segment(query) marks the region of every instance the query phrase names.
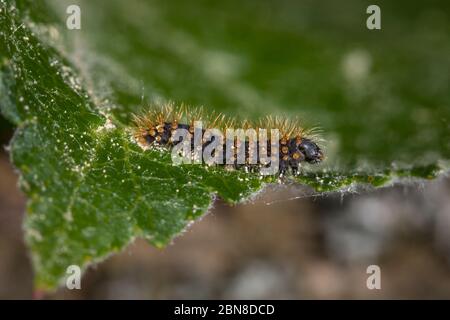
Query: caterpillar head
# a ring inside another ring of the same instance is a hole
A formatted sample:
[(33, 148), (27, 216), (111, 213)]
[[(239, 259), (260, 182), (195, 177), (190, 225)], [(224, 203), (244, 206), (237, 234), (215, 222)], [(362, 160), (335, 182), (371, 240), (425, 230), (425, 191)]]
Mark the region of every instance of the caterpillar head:
[(305, 157), (305, 161), (309, 163), (318, 163), (322, 161), (324, 157), (322, 151), (318, 145), (312, 141), (308, 139), (302, 139), (301, 143), (298, 145), (298, 149)]

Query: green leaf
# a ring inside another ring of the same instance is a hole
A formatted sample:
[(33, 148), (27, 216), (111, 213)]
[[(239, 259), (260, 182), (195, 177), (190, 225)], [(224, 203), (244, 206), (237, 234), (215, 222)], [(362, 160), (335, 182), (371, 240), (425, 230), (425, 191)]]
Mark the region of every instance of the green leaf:
[[(275, 178), (262, 179), (256, 174), (192, 165), (172, 166), (169, 153), (152, 150), (143, 151), (132, 139), (129, 131), (130, 115), (152, 101), (173, 100), (251, 118), (274, 113), (303, 116), (312, 124), (319, 124), (323, 131), (327, 160), (321, 167), (305, 167), (302, 175), (292, 179), (322, 192), (347, 189), (354, 184), (364, 184), (376, 187), (411, 178), (432, 178), (449, 169), (450, 148), (449, 107), (450, 54), (448, 4), (444, 0), (429, 4), (382, 1), (382, 30), (370, 31), (365, 28), (365, 5), (357, 1), (323, 4), (288, 2), (262, 2), (258, 0), (189, 3), (185, 1), (43, 1), (0, 1), (0, 105), (3, 115), (18, 127), (10, 146), (12, 161), (21, 173), (21, 188), (29, 198), (25, 223), (26, 238), (32, 253), (37, 286), (52, 288), (62, 281), (67, 267), (74, 264), (86, 267), (121, 249), (137, 237), (144, 237), (158, 247), (164, 246), (189, 224), (207, 211), (216, 195), (230, 203), (245, 200)], [(66, 30), (66, 6), (76, 3), (81, 7), (82, 30)]]

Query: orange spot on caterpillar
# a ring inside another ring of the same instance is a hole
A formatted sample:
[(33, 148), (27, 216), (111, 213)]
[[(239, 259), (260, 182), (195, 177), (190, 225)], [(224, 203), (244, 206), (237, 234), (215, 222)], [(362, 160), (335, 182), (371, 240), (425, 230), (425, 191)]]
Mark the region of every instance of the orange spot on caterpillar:
[(297, 159), (296, 160), (300, 158), (301, 158), (301, 154), (298, 152), (296, 152), (292, 155), (293, 159)]

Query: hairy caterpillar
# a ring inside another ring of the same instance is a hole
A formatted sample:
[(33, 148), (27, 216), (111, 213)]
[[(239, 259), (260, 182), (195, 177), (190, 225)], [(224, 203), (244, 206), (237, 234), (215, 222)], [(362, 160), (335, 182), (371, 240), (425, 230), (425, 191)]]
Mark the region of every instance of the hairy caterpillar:
[[(261, 160), (266, 151), (272, 162), (276, 160), (278, 173), (283, 176), (290, 168), (293, 174), (298, 174), (301, 162), (314, 163), (322, 162), (323, 152), (316, 142), (317, 136), (313, 134), (313, 130), (307, 130), (301, 127), (297, 119), (284, 119), (268, 116), (256, 122), (243, 121), (239, 122), (233, 119), (228, 118), (222, 114), (212, 113), (207, 113), (201, 108), (176, 107), (171, 102), (160, 107), (153, 108), (141, 115), (134, 115), (134, 137), (139, 145), (144, 148), (154, 145), (167, 146), (173, 148), (188, 138), (195, 136), (197, 128), (194, 124), (200, 120), (206, 124), (206, 129), (200, 129), (201, 143), (197, 148), (204, 152), (217, 137), (204, 134), (213, 128), (227, 133), (227, 129), (242, 128), (242, 130), (255, 129), (258, 134), (264, 129), (269, 130), (276, 129), (280, 132), (276, 150), (274, 144), (267, 141), (257, 141), (253, 145), (250, 138), (243, 141), (235, 138), (226, 142), (220, 141), (218, 150), (213, 151), (212, 156), (217, 152), (222, 153), (223, 159), (231, 157), (231, 162), (226, 163), (234, 168), (244, 168), (255, 172), (268, 165)], [(237, 155), (239, 148), (245, 150), (240, 154), (245, 157), (243, 162), (238, 162)], [(193, 154), (196, 146), (191, 138), (189, 146)], [(182, 137), (175, 134), (182, 129), (187, 134)], [(260, 151), (255, 153), (254, 149)], [(251, 148), (256, 145), (256, 149)]]

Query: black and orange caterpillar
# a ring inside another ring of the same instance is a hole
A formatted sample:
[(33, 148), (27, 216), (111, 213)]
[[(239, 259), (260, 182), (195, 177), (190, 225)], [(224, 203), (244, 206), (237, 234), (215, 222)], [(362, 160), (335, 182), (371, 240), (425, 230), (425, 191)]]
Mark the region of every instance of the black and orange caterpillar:
[[(239, 128), (246, 129), (250, 128), (261, 129), (278, 129), (280, 133), (278, 157), (279, 157), (279, 174), (284, 175), (290, 167), (293, 174), (298, 174), (301, 161), (313, 164), (321, 162), (324, 156), (322, 150), (314, 140), (318, 136), (311, 130), (307, 130), (300, 126), (298, 120), (294, 120), (275, 117), (266, 117), (255, 123), (244, 121), (238, 122), (223, 115), (210, 112), (206, 113), (202, 108), (175, 107), (171, 102), (160, 107), (154, 107), (140, 115), (134, 115), (134, 137), (139, 145), (144, 148), (156, 145), (172, 147), (183, 141), (181, 138), (174, 142), (173, 135), (176, 129), (186, 129), (190, 134), (194, 134), (194, 122), (200, 120), (204, 123), (207, 128), (216, 128), (224, 132), (229, 128)], [(252, 171), (261, 167), (258, 156), (257, 164), (249, 164), (249, 142), (245, 140), (245, 156), (246, 164), (237, 164), (235, 156), (234, 168), (244, 167)], [(210, 140), (203, 139), (202, 150), (213, 141), (214, 137)], [(271, 155), (271, 146), (269, 141), (267, 147), (268, 156)], [(222, 148), (225, 159), (226, 143)], [(194, 150), (194, 143), (191, 139), (191, 150)], [(206, 132), (203, 128), (202, 135)], [(239, 143), (235, 141), (234, 146)], [(259, 151), (259, 142), (257, 146)]]

